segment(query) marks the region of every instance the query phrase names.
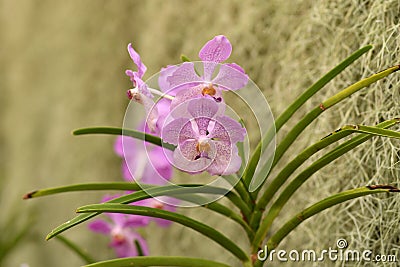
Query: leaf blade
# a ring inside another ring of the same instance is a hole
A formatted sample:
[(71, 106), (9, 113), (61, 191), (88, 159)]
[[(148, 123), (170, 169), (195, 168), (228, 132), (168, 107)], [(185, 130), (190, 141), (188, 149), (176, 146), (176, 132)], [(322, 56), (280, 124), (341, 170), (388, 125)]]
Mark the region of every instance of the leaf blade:
[[(266, 148), (270, 143), (275, 135), (282, 127), (303, 104), (320, 90), (328, 83), (339, 74), (360, 57), (371, 49), (372, 49), (372, 45), (368, 45), (361, 48), (352, 54), (327, 73), (316, 82), (312, 85), (304, 92), (290, 105), (287, 108), (275, 121), (274, 127), (271, 127), (263, 137), (257, 146), (250, 159), (244, 174), (244, 180), (247, 186), (249, 186), (256, 169), (259, 158), (262, 151), (262, 147)], [(258, 188), (249, 188), (250, 192), (252, 192)]]
[(138, 131), (130, 129), (126, 129), (114, 127), (90, 127), (86, 128), (83, 128), (77, 129), (73, 131), (73, 135), (79, 135), (98, 134), (121, 135), (132, 137), (136, 139), (142, 140), (162, 147), (170, 150), (174, 150), (175, 146), (168, 143), (166, 143), (162, 142), (161, 138), (157, 136)]
[(210, 226), (181, 214), (149, 207), (136, 206), (120, 204), (94, 204), (84, 206), (77, 209), (77, 213), (84, 212), (98, 212), (117, 213), (132, 214), (152, 217), (164, 219), (172, 221), (180, 224), (190, 228), (202, 234), (211, 239), (232, 253), (234, 256), (243, 261), (247, 261), (248, 257), (246, 253), (232, 241), (224, 235)]
[(153, 257), (155, 256), (141, 256), (143, 257), (126, 258), (122, 258), (105, 261), (99, 262), (92, 264), (84, 266), (87, 267), (121, 267), (142, 266), (169, 266), (192, 267), (231, 267), (225, 264), (200, 258), (181, 257), (163, 256)]

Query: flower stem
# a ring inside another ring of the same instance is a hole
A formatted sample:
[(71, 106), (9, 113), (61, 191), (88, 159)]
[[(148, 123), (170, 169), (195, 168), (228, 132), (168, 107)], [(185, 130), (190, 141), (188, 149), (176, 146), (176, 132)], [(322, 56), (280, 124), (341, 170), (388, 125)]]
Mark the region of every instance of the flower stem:
[(172, 100), (174, 99), (174, 96), (172, 96), (158, 90), (151, 88), (148, 87), (149, 91), (152, 93), (160, 96), (167, 99)]

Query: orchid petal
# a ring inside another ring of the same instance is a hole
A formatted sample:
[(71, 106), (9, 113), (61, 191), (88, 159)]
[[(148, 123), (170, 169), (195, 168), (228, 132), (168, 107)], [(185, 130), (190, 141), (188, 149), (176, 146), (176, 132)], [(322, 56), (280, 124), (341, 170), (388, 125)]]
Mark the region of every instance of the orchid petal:
[(178, 145), (180, 141), (188, 139), (191, 139), (196, 138), (197, 134), (194, 132), (190, 122), (189, 119), (185, 118), (179, 118), (170, 122), (170, 123), (163, 127), (162, 132), (162, 139), (166, 142), (170, 143), (171, 144)]
[(211, 118), (205, 117), (199, 117), (194, 119), (196, 124), (197, 124), (197, 127), (199, 135), (204, 136), (206, 136), (208, 131), (209, 123), (210, 125)]
[(199, 173), (205, 170), (212, 162), (212, 157), (211, 159), (203, 157), (196, 159), (198, 155), (198, 152), (196, 148), (198, 144), (196, 140), (186, 140), (185, 142), (181, 143), (178, 147), (174, 152), (174, 159), (175, 167), (183, 171), (195, 174), (195, 173)]
[(122, 140), (123, 138), (123, 136), (118, 136), (115, 141), (114, 144), (114, 151), (118, 156), (122, 157), (124, 156)]
[(175, 167), (181, 170), (182, 171), (187, 172), (193, 174), (195, 174), (203, 172), (206, 168), (210, 166), (212, 160), (203, 157), (196, 160), (188, 160), (186, 157), (189, 151), (192, 152), (191, 155), (194, 159), (197, 155), (194, 155), (196, 143), (190, 143), (191, 147), (189, 147), (187, 143), (184, 146), (184, 150), (186, 155), (184, 156), (179, 148), (175, 149), (174, 154), (174, 159)]
[(132, 227), (134, 228), (147, 226), (149, 224), (150, 220), (150, 218), (145, 216), (137, 215), (126, 215), (126, 221), (125, 219), (124, 227)]
[(173, 75), (173, 73), (180, 67), (176, 65), (169, 65), (165, 68), (162, 68), (159, 74), (158, 83), (161, 90), (162, 91), (170, 95), (174, 95), (173, 96), (177, 93), (173, 90), (171, 90), (172, 88), (167, 80), (168, 77)]
[(202, 85), (198, 85), (187, 89), (180, 90), (172, 101), (170, 106), (171, 114), (174, 117), (189, 117), (189, 113), (187, 111), (187, 105), (183, 105), (185, 102), (195, 98), (199, 98), (202, 97), (202, 90), (203, 86)]
[(107, 222), (103, 220), (99, 219), (97, 220), (95, 220), (89, 223), (88, 226), (89, 229), (94, 232), (103, 234), (108, 235), (110, 234), (111, 230), (112, 227), (111, 227), (110, 223)]
[(149, 158), (152, 164), (156, 170), (163, 178), (168, 180), (172, 178), (172, 167), (165, 154), (163, 153), (167, 153), (171, 151), (166, 151), (161, 147), (154, 147), (149, 153)]
[(199, 53), (199, 57), (202, 61), (206, 61), (220, 63), (224, 61), (229, 58), (230, 55), (232, 50), (232, 46), (229, 41), (226, 37), (222, 35), (217, 35), (219, 36), (216, 36), (211, 40), (206, 43), (202, 48)]
[(195, 99), (191, 100), (188, 106), (188, 111), (193, 117), (194, 118), (204, 117), (209, 118), (213, 118), (217, 113), (219, 109), (219, 105), (213, 100), (208, 98), (197, 98), (199, 99)]
[(137, 77), (137, 72), (135, 72), (131, 70), (126, 70), (125, 73), (130, 79), (130, 80), (133, 84), (135, 88), (136, 86), (136, 82), (138, 75)]
[(241, 67), (233, 63), (231, 64), (225, 64), (221, 65), (217, 76), (213, 79), (212, 83), (217, 85), (223, 89), (226, 90), (237, 90), (243, 88), (248, 82), (248, 76), (246, 75)]
[(148, 161), (144, 170), (141, 181), (142, 182), (147, 184), (164, 185), (172, 178), (173, 169), (171, 164), (164, 153), (168, 153), (168, 157), (172, 159), (172, 151), (164, 151), (164, 149), (160, 147), (155, 147), (152, 150), (148, 151)]
[(185, 62), (182, 64), (172, 72), (172, 75), (168, 76), (166, 79), (169, 84), (169, 89), (172, 90), (182, 89), (183, 87), (187, 88), (198, 85), (199, 83), (203, 83), (204, 81), (202, 78), (197, 75), (194, 68), (194, 64), (191, 62)]
[(124, 159), (121, 164), (122, 174), (124, 180), (128, 182), (130, 182), (134, 181), (134, 177), (132, 175), (130, 169), (131, 171), (132, 166), (130, 163), (129, 167), (127, 163)]
[(232, 174), (236, 172), (240, 169), (241, 163), (241, 159), (238, 153), (237, 147), (230, 144), (226, 142), (214, 142), (217, 152), (217, 154), (214, 160), (211, 164), (206, 170), (212, 175), (227, 175)]
[[(156, 104), (157, 109), (158, 111), (157, 130), (159, 130), (163, 128), (165, 121), (170, 112), (171, 101), (164, 98), (162, 99), (160, 99)], [(157, 132), (157, 134), (160, 134), (160, 132)]]
[(146, 240), (140, 235), (136, 233), (135, 240), (138, 241), (139, 244), (142, 250), (143, 254), (143, 256), (145, 256), (149, 255), (149, 250)]
[(240, 123), (239, 123), (233, 119), (227, 116), (219, 116), (215, 118), (216, 121), (214, 127), (210, 132), (209, 138), (216, 138), (222, 141), (228, 142), (232, 144), (234, 144), (238, 142), (243, 142), (246, 134), (246, 129), (242, 127)]
[[(121, 258), (130, 257), (134, 257), (138, 255), (138, 253), (134, 243), (133, 244), (129, 244), (132, 242), (126, 241), (122, 242), (124, 243), (113, 242), (109, 245), (112, 247), (113, 247), (117, 256), (117, 257)], [(134, 240), (129, 240), (132, 241)]]
[(142, 78), (147, 69), (147, 68), (142, 62), (140, 56), (132, 47), (131, 43), (129, 43), (127, 48), (128, 50), (128, 52), (131, 58), (137, 67), (138, 69), (137, 73), (139, 78)]
[(142, 250), (143, 254), (143, 256), (149, 255), (149, 251), (147, 243), (141, 235), (136, 232), (132, 231), (128, 231), (126, 234), (127, 241), (125, 245), (124, 243), (123, 246), (117, 247), (115, 247), (116, 252), (119, 257), (134, 257), (139, 255), (135, 242), (136, 241), (138, 242)]
[(199, 58), (203, 61), (204, 65), (204, 78), (206, 81), (210, 81), (215, 68), (217, 64), (214, 63), (220, 63), (228, 59), (232, 51), (232, 47), (228, 39), (224, 35), (220, 35), (215, 37), (211, 40), (207, 42), (199, 52)]

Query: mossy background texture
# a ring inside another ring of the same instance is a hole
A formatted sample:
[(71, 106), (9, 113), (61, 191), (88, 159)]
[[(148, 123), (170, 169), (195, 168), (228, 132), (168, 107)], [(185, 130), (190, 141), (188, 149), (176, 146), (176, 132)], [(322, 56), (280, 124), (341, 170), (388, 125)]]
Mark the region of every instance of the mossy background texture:
[[(292, 100), (327, 71), (360, 47), (371, 43), (375, 47), (330, 83), (291, 120), (289, 125), (320, 101), (358, 80), (400, 62), (400, 4), (398, 0), (378, 1), (352, 0), (310, 1), (263, 1), (223, 0), (219, 1), (163, 0), (134, 1), (78, 0), (0, 0), (0, 163), (0, 192), (1, 210), (0, 223), (3, 233), (11, 233), (28, 220), (31, 224), (29, 233), (15, 250), (2, 261), (2, 266), (18, 266), (25, 262), (31, 267), (52, 266), (63, 267), (80, 266), (83, 262), (56, 240), (44, 241), (45, 235), (54, 227), (72, 217), (76, 207), (99, 201), (101, 193), (73, 193), (23, 202), (21, 198), (24, 193), (35, 189), (74, 183), (100, 181), (120, 181), (120, 160), (112, 151), (114, 136), (72, 137), (71, 130), (81, 127), (100, 125), (120, 126), (127, 103), (125, 92), (131, 85), (123, 70), (134, 67), (125, 49), (130, 41), (140, 53), (148, 69), (147, 77), (159, 71), (162, 66), (179, 63), (181, 52), (193, 59), (206, 41), (219, 34), (225, 34), (234, 45), (230, 61), (240, 64), (264, 92), (275, 115), (279, 114)], [(319, 249), (335, 248), (337, 238), (346, 238), (350, 249), (371, 249), (376, 254), (398, 254), (400, 247), (400, 197), (396, 195), (378, 195), (350, 201), (314, 217), (292, 233), (280, 247), (286, 249)], [(296, 194), (273, 229), (295, 212), (333, 193), (368, 184), (399, 183), (399, 140), (374, 138), (312, 177)], [(301, 135), (301, 140), (287, 152), (287, 158), (344, 124), (357, 123), (372, 125), (382, 120), (400, 116), (399, 74), (395, 74), (356, 94), (324, 114)], [(163, 230), (153, 225), (144, 231), (153, 255), (183, 255), (209, 258), (239, 266), (237, 261), (216, 244), (194, 232), (178, 225)], [(107, 238), (87, 231), (85, 224), (66, 232), (66, 236), (80, 244), (100, 260), (113, 257), (112, 251), (107, 248)], [(181, 209), (185, 214), (201, 219), (230, 236), (240, 244), (247, 246), (245, 238), (236, 226), (200, 209)], [(4, 228), (5, 221), (16, 212), (20, 213), (11, 226)], [(314, 266), (343, 266), (343, 262), (324, 262)], [(370, 266), (397, 266), (387, 263), (375, 263)], [(363, 262), (352, 266), (369, 266)], [(278, 261), (268, 266), (279, 266)]]

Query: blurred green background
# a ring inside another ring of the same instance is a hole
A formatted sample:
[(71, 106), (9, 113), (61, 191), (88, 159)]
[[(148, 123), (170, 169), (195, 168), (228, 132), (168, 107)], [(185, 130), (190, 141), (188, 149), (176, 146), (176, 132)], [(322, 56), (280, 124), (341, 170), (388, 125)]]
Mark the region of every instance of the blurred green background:
[[(30, 267), (49, 266), (78, 266), (83, 263), (56, 240), (44, 241), (46, 234), (54, 227), (72, 217), (77, 206), (98, 201), (102, 195), (95, 193), (77, 193), (55, 196), (29, 201), (21, 201), (23, 194), (34, 189), (81, 182), (120, 180), (120, 160), (112, 151), (114, 137), (105, 136), (73, 137), (70, 130), (81, 127), (99, 125), (120, 126), (128, 102), (124, 93), (131, 85), (124, 73), (125, 69), (133, 67), (126, 51), (126, 45), (131, 41), (149, 69), (146, 78), (168, 64), (178, 64), (181, 52), (193, 59), (206, 41), (219, 34), (225, 34), (233, 44), (233, 53), (230, 61), (240, 64), (267, 96), (274, 114), (278, 115), (295, 96), (352, 52), (369, 43), (376, 47), (331, 83), (318, 95), (319, 99), (307, 104), (308, 109), (325, 97), (361, 78), (400, 62), (399, 22), (400, 6), (399, 1), (332, 1), (224, 0), (218, 1), (168, 0), (127, 1), (81, 0), (60, 1), (56, 0), (0, 0), (0, 187), (1, 213), (0, 217), (1, 241), (9, 240), (25, 223), (29, 223), (29, 230), (15, 249), (6, 255), (0, 266), (19, 266), (26, 262)], [(317, 216), (290, 235), (281, 247), (289, 249), (321, 249), (334, 246), (338, 237), (345, 237), (352, 248), (371, 249), (380, 253), (393, 253), (400, 249), (399, 196), (379, 196), (353, 201)], [(335, 192), (371, 183), (399, 182), (399, 142), (375, 138), (369, 143), (327, 168), (304, 185), (304, 189), (298, 192), (283, 214), (289, 214)], [(399, 116), (399, 77), (394, 75), (345, 101), (342, 107), (325, 114), (302, 135), (302, 141), (286, 155), (291, 154), (346, 123), (374, 124), (381, 120)], [(224, 261), (236, 267), (238, 263), (219, 247), (200, 235), (177, 225), (166, 230), (151, 226), (147, 234), (152, 254), (197, 256)], [(99, 259), (109, 259), (114, 254), (106, 246), (107, 238), (88, 232), (84, 224), (67, 232), (66, 236), (80, 244)], [(221, 222), (220, 218), (198, 209), (182, 209), (185, 214), (203, 219), (232, 237), (239, 243), (246, 245), (236, 226)], [(325, 263), (332, 267), (336, 263)], [(17, 211), (20, 216), (12, 217)]]

